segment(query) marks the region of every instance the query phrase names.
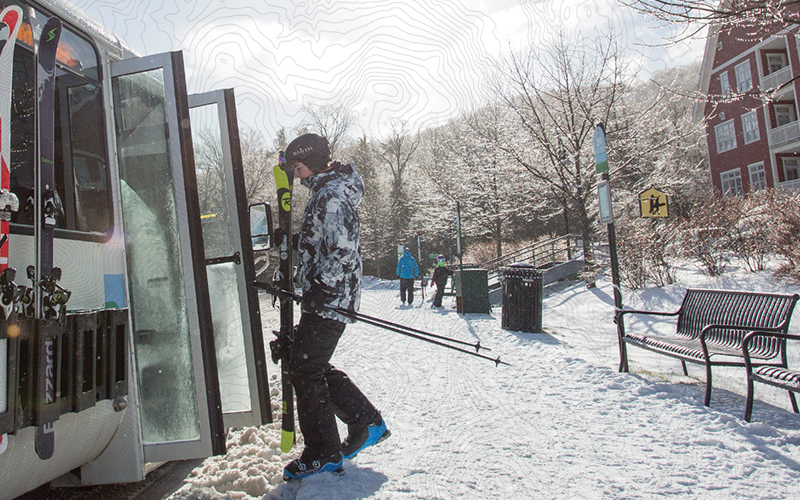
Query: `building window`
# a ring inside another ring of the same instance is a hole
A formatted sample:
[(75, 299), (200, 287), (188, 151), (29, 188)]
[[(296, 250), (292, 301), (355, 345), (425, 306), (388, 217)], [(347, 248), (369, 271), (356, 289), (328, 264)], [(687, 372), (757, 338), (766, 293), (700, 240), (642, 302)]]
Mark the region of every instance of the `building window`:
[(744, 92), (748, 91), (752, 89), (752, 77), (750, 68), (750, 64), (749, 60), (735, 66), (735, 71), (737, 86), (737, 90), (740, 92)]
[(776, 121), (776, 125), (779, 127), (797, 121), (796, 113), (795, 109), (794, 104), (775, 104), (774, 106)]
[(730, 88), (727, 71), (719, 74), (720, 87), (720, 91), (721, 95), (726, 96), (730, 94)]
[[(57, 53), (54, 104), (54, 143), (55, 187), (65, 210), (56, 220), (56, 230), (70, 230), (69, 236), (60, 231), (56, 236), (103, 240), (113, 227), (104, 108), (103, 84), (99, 69), (99, 58), (92, 44), (66, 26), (62, 31)], [(37, 79), (34, 55), (34, 33), (40, 33), (48, 16), (37, 10), (26, 10), (19, 32), (13, 58), (11, 136), (10, 188), (20, 201), (19, 211), (11, 213), (11, 231), (16, 232), (28, 231), (19, 226), (31, 226), (35, 223), (32, 201), (35, 190), (35, 173), (34, 166), (36, 154), (34, 103), (36, 99)]]
[(749, 177), (750, 181), (750, 188), (751, 192), (759, 191), (766, 188), (766, 177), (765, 170), (763, 162), (759, 162), (748, 166)]
[(784, 181), (792, 181), (800, 179), (800, 159), (796, 158), (783, 158), (782, 162), (784, 171)]
[(767, 65), (767, 74), (771, 74), (782, 69), (788, 65), (786, 53), (769, 53), (766, 55)]
[(749, 144), (758, 141), (760, 137), (757, 114), (755, 110), (748, 113), (746, 113), (741, 117), (744, 135), (744, 140), (745, 144)]
[(739, 168), (727, 171), (720, 174), (723, 195), (724, 199), (741, 196), (743, 193), (741, 174)]
[(734, 149), (737, 145), (736, 140), (734, 123), (733, 119), (715, 126), (715, 133), (717, 148), (717, 152), (720, 153)]

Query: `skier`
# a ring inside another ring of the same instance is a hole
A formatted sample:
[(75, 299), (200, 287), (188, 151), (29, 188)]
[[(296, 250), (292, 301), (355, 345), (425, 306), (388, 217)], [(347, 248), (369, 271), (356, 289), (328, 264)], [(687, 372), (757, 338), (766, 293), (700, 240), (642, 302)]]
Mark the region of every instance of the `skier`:
[(408, 302), (410, 306), (413, 302), (414, 279), (418, 277), (418, 266), (416, 261), (411, 254), (410, 250), (406, 248), (403, 255), (398, 261), (396, 272), (400, 279), (400, 293), (402, 305)]
[(431, 287), (436, 283), (437, 289), (433, 301), (433, 307), (440, 308), (442, 307), (442, 301), (447, 281), (449, 276), (453, 275), (453, 271), (446, 266), (446, 260), (445, 256), (440, 254), (437, 259), (437, 266), (433, 273), (430, 285)]
[[(297, 395), (297, 409), (299, 424), (305, 440), (305, 447), (300, 457), (289, 463), (284, 470), (284, 480), (300, 479), (319, 472), (343, 473), (343, 459), (353, 457), (362, 450), (391, 436), (380, 413), (345, 373), (330, 365), (330, 360), (347, 323), (354, 321), (322, 307), (326, 305), (357, 311), (360, 303), (362, 270), (359, 222), (357, 208), (363, 196), (363, 183), (353, 164), (344, 164), (330, 159), (328, 139), (315, 134), (305, 134), (294, 139), (286, 149), (286, 164), (311, 192), (303, 217), (299, 234), (296, 282), (303, 295), (300, 321), (296, 327), (289, 365), (289, 373)], [(335, 417), (340, 419), (348, 426), (348, 437), (341, 443)]]

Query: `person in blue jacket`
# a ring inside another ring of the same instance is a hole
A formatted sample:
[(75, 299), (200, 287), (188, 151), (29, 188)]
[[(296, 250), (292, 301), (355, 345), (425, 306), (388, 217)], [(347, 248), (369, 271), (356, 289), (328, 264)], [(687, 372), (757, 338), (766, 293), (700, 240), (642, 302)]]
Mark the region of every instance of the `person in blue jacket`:
[(410, 306), (413, 302), (414, 279), (418, 276), (418, 266), (416, 261), (411, 254), (410, 250), (406, 248), (403, 255), (398, 261), (396, 273), (400, 279), (400, 291), (401, 301), (404, 305), (407, 302)]

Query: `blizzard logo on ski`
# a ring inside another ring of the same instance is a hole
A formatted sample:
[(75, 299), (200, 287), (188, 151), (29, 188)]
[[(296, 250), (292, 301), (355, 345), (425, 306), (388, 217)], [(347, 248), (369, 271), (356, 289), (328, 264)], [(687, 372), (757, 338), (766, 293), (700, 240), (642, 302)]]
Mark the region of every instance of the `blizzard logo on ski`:
[(42, 429), (44, 434), (49, 434), (54, 433), (54, 423), (48, 423), (42, 425)]
[(51, 41), (56, 37), (57, 33), (56, 32), (60, 29), (58, 28), (54, 28), (47, 33), (48, 37), (47, 36), (47, 41)]
[(49, 404), (54, 402), (54, 378), (55, 380), (53, 359), (54, 347), (54, 343), (53, 339), (46, 339), (45, 342), (46, 362), (45, 373), (45, 404)]

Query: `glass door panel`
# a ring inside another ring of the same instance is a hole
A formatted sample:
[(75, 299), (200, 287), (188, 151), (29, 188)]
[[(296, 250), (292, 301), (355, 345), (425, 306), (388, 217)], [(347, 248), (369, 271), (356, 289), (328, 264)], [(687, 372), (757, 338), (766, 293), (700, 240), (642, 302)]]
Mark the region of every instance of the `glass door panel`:
[[(250, 284), (255, 278), (251, 245), (247, 223), (245, 193), (233, 90), (221, 90), (189, 96), (197, 182), (212, 313), (222, 405), (226, 427), (253, 426), (272, 421), (270, 408), (265, 355), (256, 294)], [(241, 221), (245, 221), (246, 231), (242, 231)]]
[[(157, 461), (201, 457), (224, 452), (224, 431), (221, 427), (215, 357), (204, 344), (213, 343), (213, 334), (207, 326), (209, 312), (206, 275), (195, 271), (195, 266), (201, 267), (204, 259), (199, 233), (199, 219), (190, 194), (195, 187), (193, 157), (185, 158), (191, 151), (191, 139), (186, 130), (189, 120), (180, 118), (181, 111), (189, 113), (180, 52), (118, 62), (111, 66), (117, 147), (120, 170), (130, 306), (132, 317), (141, 420), (146, 461)], [(186, 176), (187, 168), (191, 168), (192, 176)]]

